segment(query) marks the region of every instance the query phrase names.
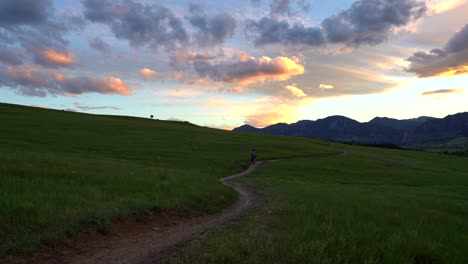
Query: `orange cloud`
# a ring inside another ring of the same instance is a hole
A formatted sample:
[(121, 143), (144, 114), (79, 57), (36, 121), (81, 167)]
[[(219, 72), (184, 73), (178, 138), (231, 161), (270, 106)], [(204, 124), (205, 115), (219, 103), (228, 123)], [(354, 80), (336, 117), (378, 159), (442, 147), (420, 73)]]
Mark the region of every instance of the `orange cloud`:
[(319, 89), (334, 89), (334, 86), (325, 84), (320, 84), (319, 87)]
[(265, 127), (283, 121), (286, 116), (286, 115), (281, 113), (275, 112), (269, 112), (265, 113), (257, 113), (252, 115), (246, 116), (246, 120), (245, 123), (251, 125), (255, 127)]
[(72, 95), (85, 93), (90, 92), (94, 92), (104, 94), (111, 94), (128, 95), (132, 94), (132, 90), (125, 82), (120, 79), (115, 77), (99, 78), (79, 77), (69, 76), (65, 76), (57, 73), (54, 77), (55, 81), (60, 85), (65, 92)]
[(304, 93), (304, 91), (297, 87), (292, 85), (288, 85), (284, 87), (284, 88), (288, 90), (295, 96), (300, 98), (301, 97), (305, 97), (308, 95)]
[(86, 93), (91, 93), (129, 95), (132, 94), (132, 90), (125, 82), (118, 78), (114, 77), (100, 78), (67, 76), (59, 73), (55, 73), (49, 70), (38, 69), (26, 66), (19, 67), (6, 67), (0, 70), (0, 84), (17, 90), (20, 94), (32, 96), (39, 96), (43, 97), (49, 94), (57, 95), (58, 94), (71, 96)]
[(61, 53), (56, 51), (52, 49), (46, 49), (41, 52), (41, 57), (46, 60), (52, 63), (59, 65), (70, 65), (74, 63), (75, 63), (73, 55), (68, 53)]
[(93, 81), (97, 81), (98, 85), (102, 85), (102, 87), (101, 91), (104, 93), (116, 93), (122, 95), (128, 95), (132, 94), (132, 90), (131, 88), (127, 86), (125, 82), (118, 78), (113, 77), (109, 77), (101, 80), (97, 79)]
[(44, 86), (47, 81), (47, 80), (46, 76), (37, 70), (33, 68), (25, 67), (13, 67), (9, 66), (4, 69), (5, 74), (14, 84), (21, 85), (27, 85)]
[(248, 85), (258, 83), (262, 83), (266, 81), (282, 81), (287, 80), (293, 76), (298, 75), (302, 75), (304, 72), (304, 66), (300, 64), (296, 57), (291, 58), (280, 56), (281, 57), (272, 58), (265, 56), (258, 59), (253, 57), (246, 58), (244, 55), (239, 62), (225, 62), (217, 64), (211, 64), (207, 62), (199, 62), (194, 64), (196, 72), (202, 77), (207, 77), (215, 81), (230, 83), (240, 85)]
[(244, 62), (251, 58), (251, 57), (248, 53), (244, 53), (241, 57), (240, 59), (243, 63)]
[(463, 65), (455, 67), (441, 72), (435, 74), (435, 76), (442, 77), (449, 77), (457, 75), (466, 74), (468, 73), (468, 65)]
[(224, 116), (228, 116), (233, 119), (243, 119), (245, 123), (257, 127), (262, 127), (281, 122), (286, 122), (288, 123), (297, 121), (297, 117), (301, 108), (309, 105), (315, 100), (307, 97), (302, 98), (299, 100), (295, 99), (291, 100), (287, 99), (280, 99), (272, 97), (262, 97), (252, 101), (243, 101), (229, 100), (222, 98), (212, 98), (201, 104), (205, 107), (211, 108), (217, 115)]
[(146, 78), (151, 77), (158, 75), (159, 74), (155, 71), (148, 68), (143, 68), (139, 71), (140, 75), (141, 75)]

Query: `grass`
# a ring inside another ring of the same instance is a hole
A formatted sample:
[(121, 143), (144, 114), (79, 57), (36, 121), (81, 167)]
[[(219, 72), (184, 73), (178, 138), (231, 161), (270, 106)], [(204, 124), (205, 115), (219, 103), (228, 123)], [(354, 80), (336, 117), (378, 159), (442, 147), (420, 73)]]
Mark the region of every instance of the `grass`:
[(406, 151), (375, 149), (347, 146), (348, 155), (318, 155), (314, 157), (279, 161), (266, 165), (244, 179), (263, 193), (264, 203), (261, 208), (235, 225), (229, 230), (212, 230), (201, 241), (172, 259), (172, 263), (468, 263), (467, 249), (468, 245), (468, 158), (436, 154)]
[(0, 119), (2, 123), (0, 135), (0, 257), (11, 253), (27, 253), (35, 250), (45, 243), (60, 241), (68, 234), (73, 234), (92, 225), (97, 225), (102, 233), (108, 233), (112, 220), (148, 210), (177, 210), (180, 214), (193, 215), (216, 212), (232, 203), (237, 197), (233, 190), (219, 183), (216, 179), (239, 171), (247, 165), (251, 148), (257, 148), (259, 158), (267, 159), (277, 157), (312, 155), (318, 153), (335, 153), (339, 151), (340, 145), (305, 139), (246, 134), (199, 127), (181, 122), (158, 121), (149, 119), (109, 116), (100, 116), (4, 104), (0, 104)]
[(424, 144), (412, 146), (409, 147), (412, 147), (428, 151), (437, 152), (444, 152), (448, 153), (459, 152), (465, 152), (468, 147), (468, 138), (466, 137), (458, 137), (448, 140), (442, 140), (433, 142), (429, 142)]

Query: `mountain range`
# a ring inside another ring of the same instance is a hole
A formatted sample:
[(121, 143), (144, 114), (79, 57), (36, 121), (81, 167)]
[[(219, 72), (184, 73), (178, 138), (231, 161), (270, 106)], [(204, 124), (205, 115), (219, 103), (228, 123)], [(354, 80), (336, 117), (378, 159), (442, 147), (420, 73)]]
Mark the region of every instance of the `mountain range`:
[(368, 122), (362, 123), (352, 119), (342, 116), (332, 116), (314, 121), (304, 120), (292, 124), (280, 123), (262, 128), (258, 128), (248, 125), (244, 125), (232, 130), (238, 132), (250, 132), (279, 135), (303, 137), (357, 144), (376, 145), (385, 145), (389, 144), (401, 147), (428, 149), (466, 149), (468, 145), (468, 112), (464, 112), (448, 116), (444, 118), (436, 118), (424, 116), (412, 119), (401, 120), (383, 117), (377, 117)]

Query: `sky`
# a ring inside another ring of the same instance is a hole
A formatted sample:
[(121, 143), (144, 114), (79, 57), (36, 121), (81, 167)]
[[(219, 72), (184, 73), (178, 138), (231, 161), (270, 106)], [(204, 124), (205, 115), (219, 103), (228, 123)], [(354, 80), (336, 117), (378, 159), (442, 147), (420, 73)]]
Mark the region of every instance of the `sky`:
[(170, 120), (182, 120), (204, 126), (229, 129), (246, 124), (262, 127), (280, 122), (291, 123), (301, 120), (314, 120), (333, 115), (342, 115), (365, 123), (377, 116), (404, 119), (426, 116), (443, 117), (468, 110), (468, 0), (337, 0), (333, 1), (297, 0), (152, 1), (146, 0), (0, 0), (0, 102), (97, 114), (123, 115)]

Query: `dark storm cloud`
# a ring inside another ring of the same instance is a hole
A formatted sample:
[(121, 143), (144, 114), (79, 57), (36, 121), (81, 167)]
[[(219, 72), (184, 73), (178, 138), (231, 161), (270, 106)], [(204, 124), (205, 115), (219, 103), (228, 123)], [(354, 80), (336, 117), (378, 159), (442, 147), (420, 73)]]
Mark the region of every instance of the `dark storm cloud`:
[(291, 14), (290, 0), (270, 0), (269, 6), (272, 14), (278, 14), (287, 15)]
[[(43, 56), (45, 50), (50, 49), (67, 53), (68, 42), (64, 36), (71, 31), (80, 30), (84, 25), (85, 21), (79, 16), (64, 14), (57, 16), (54, 12), (52, 1), (47, 0), (20, 0), (14, 1), (4, 0), (0, 0), (0, 45), (4, 54), (0, 54), (0, 61), (6, 65), (17, 65), (29, 60), (46, 67), (56, 67), (61, 65), (48, 60)], [(20, 52), (24, 56), (17, 56)], [(14, 59), (11, 54), (18, 57)]]
[(269, 44), (303, 45), (312, 46), (319, 46), (325, 44), (326, 40), (322, 29), (318, 27), (307, 27), (301, 24), (297, 23), (291, 26), (286, 20), (280, 21), (267, 17), (265, 17), (258, 21), (251, 20), (246, 22), (247, 31), (254, 32), (255, 44), (259, 46)]
[(445, 47), (445, 50), (450, 53), (453, 53), (462, 51), (468, 49), (468, 24), (466, 24), (460, 31), (455, 34), (454, 35), (447, 43)]
[(139, 3), (131, 0), (125, 1), (85, 0), (83, 4), (85, 8), (84, 14), (90, 21), (107, 24), (117, 38), (127, 40), (132, 46), (139, 47), (148, 45), (155, 48), (163, 46), (163, 47), (170, 48), (181, 46), (188, 41), (187, 33), (183, 26), (182, 21), (169, 9), (157, 4), (151, 4)]
[(22, 55), (18, 52), (11, 50), (9, 50), (5, 47), (7, 46), (1, 46), (0, 44), (0, 63), (2, 63), (6, 65), (18, 65), (23, 64)]
[(103, 40), (99, 37), (97, 37), (89, 41), (89, 46), (103, 53), (107, 53), (111, 51), (111, 49), (110, 45)]
[[(310, 0), (269, 0), (268, 3), (270, 10), (270, 15), (274, 16), (278, 15), (285, 16), (292, 16), (298, 13), (296, 12), (298, 11), (307, 11), (310, 9), (311, 3), (310, 5)], [(260, 0), (251, 0), (251, 2), (254, 7), (258, 7), (260, 6), (262, 1)]]
[(426, 3), (416, 0), (362, 0), (354, 3), (350, 8), (328, 18), (321, 23), (321, 27), (309, 27), (299, 24), (290, 25), (286, 20), (280, 21), (276, 19), (265, 17), (257, 21), (250, 20), (246, 22), (248, 32), (253, 34), (256, 45), (260, 45), (273, 44), (277, 43), (282, 44), (317, 46), (329, 43), (340, 43), (350, 46), (369, 45), (373, 45), (381, 43), (390, 37), (396, 29), (405, 26), (423, 16), (427, 11)]
[(0, 86), (5, 86), (10, 88), (23, 95), (44, 97), (48, 95), (63, 95), (68, 94), (75, 95), (87, 93), (113, 94), (128, 95), (132, 94), (132, 89), (125, 84), (122, 80), (113, 77), (101, 78), (66, 76), (28, 67), (0, 67)]
[(296, 10), (303, 11), (308, 11), (310, 8), (310, 1), (308, 0), (270, 0), (269, 3), (270, 9), (270, 13), (273, 15), (284, 15), (289, 16), (294, 15)]
[(235, 31), (236, 27), (236, 22), (234, 18), (230, 15), (225, 13), (221, 13), (211, 16), (206, 15), (200, 7), (191, 4), (190, 9), (190, 15), (186, 17), (190, 23), (196, 30), (194, 37), (196, 42), (198, 46), (203, 47), (210, 47), (215, 46), (221, 44), (228, 38), (232, 37)]
[(85, 6), (84, 14), (86, 18), (93, 22), (100, 22), (104, 23), (106, 22), (110, 22), (114, 19), (117, 14), (116, 12), (117, 8), (113, 1), (107, 0), (84, 0), (83, 2), (84, 8)]
[(51, 10), (52, 6), (52, 0), (0, 0), (0, 25), (8, 25), (29, 24), (33, 24), (43, 22), (47, 19)]
[(406, 71), (417, 74), (420, 77), (430, 77), (444, 74), (449, 75), (454, 75), (468, 73), (468, 24), (450, 38), (444, 48), (440, 49), (434, 49), (428, 52), (417, 52), (407, 59), (410, 63), (410, 64)]
[(363, 0), (354, 3), (350, 8), (324, 20), (321, 25), (325, 30), (329, 42), (334, 43), (345, 43), (351, 45), (374, 44), (378, 44), (383, 42), (392, 34), (394, 29), (404, 26), (413, 21), (423, 16), (427, 11), (426, 3), (416, 0)]

